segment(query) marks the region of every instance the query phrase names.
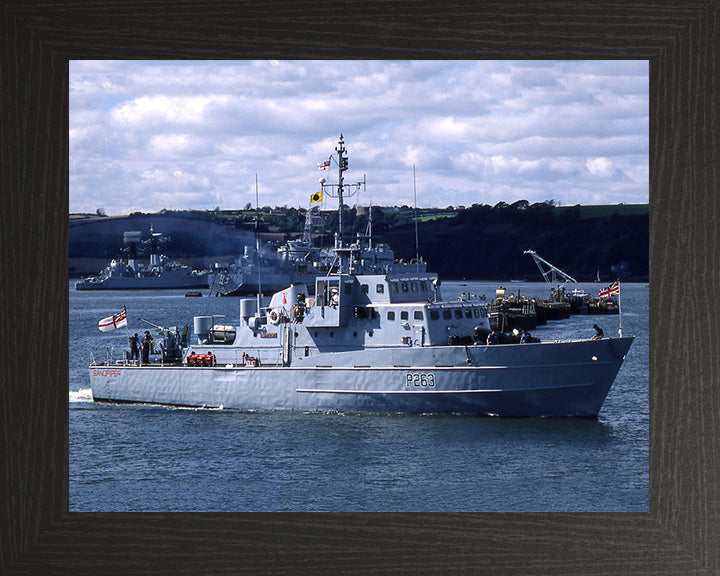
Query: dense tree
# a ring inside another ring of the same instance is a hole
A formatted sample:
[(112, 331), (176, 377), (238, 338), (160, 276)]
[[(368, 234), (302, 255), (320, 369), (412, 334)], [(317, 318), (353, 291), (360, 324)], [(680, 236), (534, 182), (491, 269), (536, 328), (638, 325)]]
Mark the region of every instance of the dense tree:
[[(602, 279), (611, 279), (614, 269), (621, 269), (633, 277), (646, 279), (649, 272), (649, 218), (647, 206), (639, 210), (621, 206), (595, 207), (556, 207), (552, 201), (534, 203), (522, 200), (509, 204), (501, 201), (494, 206), (475, 204), (465, 208), (449, 208), (372, 207), (374, 240), (389, 243), (398, 258), (410, 259), (415, 257), (415, 220), (417, 212), (420, 252), (431, 270), (448, 279), (501, 279), (521, 277), (541, 280), (533, 260), (522, 252), (531, 249), (578, 279), (593, 280), (599, 267)], [(266, 206), (260, 209), (259, 232), (283, 233), (287, 239), (303, 232), (306, 210), (293, 208), (271, 208)], [(252, 232), (255, 226), (256, 211), (246, 207), (242, 211), (190, 211), (173, 213), (178, 217), (215, 222)], [(344, 238), (349, 239), (366, 230), (369, 210), (344, 207)], [(173, 237), (167, 248), (171, 256), (173, 250), (188, 256), (204, 256), (203, 251), (209, 249), (205, 242), (192, 239), (190, 231), (186, 238)], [(337, 211), (322, 212), (324, 233), (316, 237), (319, 245), (332, 246), (338, 222)], [(107, 250), (118, 238), (113, 238), (93, 249), (93, 242), (81, 241), (71, 245), (71, 256), (103, 256), (97, 250)]]

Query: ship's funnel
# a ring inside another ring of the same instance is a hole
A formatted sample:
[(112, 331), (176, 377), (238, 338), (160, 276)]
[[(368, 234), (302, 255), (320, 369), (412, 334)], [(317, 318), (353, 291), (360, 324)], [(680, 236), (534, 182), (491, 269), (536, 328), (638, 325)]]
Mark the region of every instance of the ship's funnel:
[(208, 341), (210, 330), (212, 329), (213, 321), (213, 316), (194, 316), (194, 332), (198, 338), (198, 342), (201, 344), (205, 343)]
[(240, 299), (240, 316), (241, 320), (246, 320), (251, 317), (255, 315), (257, 311), (257, 303), (256, 299), (246, 298), (248, 299)]

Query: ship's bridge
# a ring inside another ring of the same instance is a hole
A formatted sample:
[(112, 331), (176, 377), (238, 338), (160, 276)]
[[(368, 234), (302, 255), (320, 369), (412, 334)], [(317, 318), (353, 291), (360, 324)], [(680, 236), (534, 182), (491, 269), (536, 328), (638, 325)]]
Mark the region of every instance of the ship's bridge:
[(414, 345), (447, 344), (450, 337), (462, 337), (470, 335), (476, 326), (487, 327), (485, 303), (464, 301), (439, 302), (435, 299), (439, 289), (436, 274), (413, 274), (362, 275), (340, 274), (316, 278), (315, 298), (308, 298), (308, 315), (304, 321), (306, 328), (316, 328), (359, 327), (371, 337), (364, 345), (382, 345), (402, 343)]
[[(359, 275), (353, 276), (359, 290), (359, 295), (355, 299), (357, 303), (369, 304), (375, 303), (426, 302), (433, 301), (440, 298), (439, 285), (436, 274), (425, 273), (413, 274), (409, 273), (399, 274), (391, 274), (365, 275)], [(316, 290), (316, 294), (322, 293), (323, 288), (319, 288), (320, 291)], [(326, 279), (318, 279), (318, 283), (322, 280), (324, 284)]]

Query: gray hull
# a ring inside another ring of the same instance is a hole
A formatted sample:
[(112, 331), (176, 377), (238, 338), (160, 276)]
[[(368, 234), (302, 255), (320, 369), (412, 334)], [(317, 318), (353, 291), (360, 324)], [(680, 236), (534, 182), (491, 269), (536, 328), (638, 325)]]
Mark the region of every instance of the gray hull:
[(78, 290), (123, 290), (146, 289), (203, 288), (207, 288), (207, 274), (178, 274), (166, 273), (158, 276), (138, 277), (111, 277), (103, 279), (99, 281), (78, 281), (74, 287)]
[(487, 414), (510, 417), (567, 416), (596, 417), (614, 380), (633, 339), (619, 338), (593, 341), (467, 347), (461, 346), (383, 348), (295, 358), (290, 366), (239, 367), (234, 365), (211, 367), (161, 366), (134, 367), (120, 365), (90, 366), (90, 378), (95, 401), (146, 403), (198, 407), (219, 407), (249, 411), (262, 410)]

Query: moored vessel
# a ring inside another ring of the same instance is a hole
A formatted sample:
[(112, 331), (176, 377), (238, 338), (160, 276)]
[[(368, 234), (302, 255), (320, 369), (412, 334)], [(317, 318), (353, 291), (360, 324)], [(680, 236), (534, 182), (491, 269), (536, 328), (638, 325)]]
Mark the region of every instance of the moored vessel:
[[(164, 238), (162, 234), (154, 232), (151, 225), (149, 240), (143, 241), (141, 231), (126, 231), (123, 235), (123, 241), (127, 246), (128, 257), (111, 260), (107, 267), (94, 276), (87, 277), (75, 283), (75, 290), (117, 290), (195, 288), (207, 287), (207, 271), (195, 271), (190, 267), (170, 260), (167, 256), (161, 253), (159, 247)], [(147, 245), (149, 252), (149, 261), (145, 263), (138, 261), (138, 246)]]

